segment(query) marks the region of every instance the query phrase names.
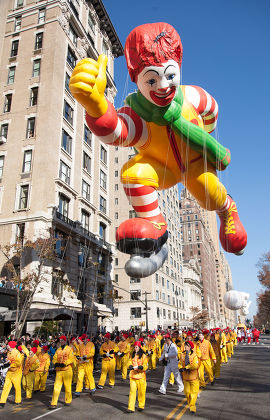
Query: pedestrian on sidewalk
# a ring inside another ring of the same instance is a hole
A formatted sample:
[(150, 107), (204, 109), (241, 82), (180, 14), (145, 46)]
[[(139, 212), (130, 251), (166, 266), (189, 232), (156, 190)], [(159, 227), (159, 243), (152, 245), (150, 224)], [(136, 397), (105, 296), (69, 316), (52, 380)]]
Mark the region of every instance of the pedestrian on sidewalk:
[(176, 345), (172, 342), (171, 337), (168, 332), (165, 336), (165, 342), (161, 357), (160, 357), (159, 361), (163, 363), (165, 367), (164, 372), (163, 381), (160, 387), (159, 392), (162, 394), (166, 394), (166, 390), (171, 373), (171, 371), (174, 375), (175, 381), (178, 386), (177, 392), (180, 393), (182, 392), (184, 388), (183, 384), (178, 367), (178, 349)]
[(127, 412), (132, 414), (135, 410), (136, 396), (138, 390), (138, 411), (143, 411), (145, 406), (146, 390), (147, 383), (146, 382), (146, 371), (148, 367), (148, 359), (147, 357), (141, 348), (141, 342), (137, 340), (134, 344), (134, 350), (132, 356), (128, 362), (130, 371), (130, 392), (129, 397), (128, 408)]

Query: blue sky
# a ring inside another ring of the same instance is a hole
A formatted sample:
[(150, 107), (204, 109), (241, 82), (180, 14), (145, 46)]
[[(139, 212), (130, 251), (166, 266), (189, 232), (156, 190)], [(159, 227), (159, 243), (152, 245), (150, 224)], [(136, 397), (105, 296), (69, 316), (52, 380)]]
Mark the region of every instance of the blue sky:
[[(270, 12), (270, 0), (219, 0), (203, 2), (201, 0), (168, 2), (160, 0), (137, 0), (131, 3), (124, 0), (102, 0), (123, 45), (128, 34), (135, 27), (144, 23), (164, 21), (170, 23), (179, 32), (183, 46), (182, 83), (201, 86), (209, 92), (217, 101), (219, 105), (218, 129), (213, 134), (222, 144), (231, 150), (232, 160), (226, 171), (220, 173), (220, 178), (237, 204), (241, 219), (248, 233), (248, 243), (245, 254), (240, 257), (226, 254), (232, 270), (234, 289), (250, 292), (252, 303), (249, 318), (256, 314), (256, 294), (262, 289), (257, 279), (257, 270), (256, 265), (261, 255), (270, 250), (270, 225), (269, 221), (270, 193), (269, 160), (270, 156), (269, 111), (270, 86), (269, 82), (270, 72), (270, 57), (269, 52), (270, 30), (269, 20)], [(120, 57), (115, 62), (115, 80), (118, 91), (115, 105), (120, 106), (127, 93), (133, 91), (136, 86), (130, 82), (124, 57)]]

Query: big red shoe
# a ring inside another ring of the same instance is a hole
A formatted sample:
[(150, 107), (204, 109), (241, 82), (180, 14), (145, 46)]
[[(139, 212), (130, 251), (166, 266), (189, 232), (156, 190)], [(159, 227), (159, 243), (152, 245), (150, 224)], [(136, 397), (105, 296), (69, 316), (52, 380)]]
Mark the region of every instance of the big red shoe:
[(167, 241), (168, 235), (166, 222), (161, 214), (150, 219), (140, 218), (134, 218), (124, 221), (118, 228), (116, 232), (116, 236), (117, 248), (122, 252), (129, 254), (142, 253), (150, 254), (158, 249)]
[(220, 241), (222, 246), (225, 251), (239, 255), (243, 254), (245, 247), (247, 243), (247, 234), (240, 220), (236, 205), (233, 199), (228, 195), (229, 206), (228, 209), (223, 212), (219, 212), (218, 214), (220, 218), (221, 225), (220, 226)]

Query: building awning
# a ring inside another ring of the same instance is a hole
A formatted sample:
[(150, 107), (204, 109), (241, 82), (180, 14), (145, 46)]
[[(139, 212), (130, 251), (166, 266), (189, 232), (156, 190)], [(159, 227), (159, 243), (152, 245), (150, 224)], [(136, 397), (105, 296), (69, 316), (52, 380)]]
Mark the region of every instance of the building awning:
[(96, 303), (95, 301), (94, 306), (94, 310), (97, 311), (97, 316), (106, 317), (113, 317), (113, 314), (111, 309), (105, 305), (104, 304)]
[[(53, 308), (47, 309), (33, 308), (29, 310), (26, 321), (40, 321), (63, 320), (69, 320), (75, 317), (79, 311), (74, 310), (66, 308)], [(16, 310), (8, 310), (10, 311), (0, 312), (0, 321), (9, 322), (15, 322), (16, 318)]]

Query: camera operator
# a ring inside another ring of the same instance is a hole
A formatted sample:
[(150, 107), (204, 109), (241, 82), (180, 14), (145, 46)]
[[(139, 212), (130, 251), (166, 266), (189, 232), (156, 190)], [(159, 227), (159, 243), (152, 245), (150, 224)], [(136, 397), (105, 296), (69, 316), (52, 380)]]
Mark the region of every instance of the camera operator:
[(163, 363), (165, 367), (163, 381), (159, 390), (160, 394), (166, 394), (166, 390), (169, 379), (171, 372), (174, 374), (175, 380), (178, 386), (177, 392), (180, 393), (182, 392), (184, 388), (182, 380), (179, 372), (178, 365), (178, 351), (177, 346), (173, 343), (171, 339), (170, 334), (167, 333), (165, 336), (165, 342), (163, 350), (159, 361)]

